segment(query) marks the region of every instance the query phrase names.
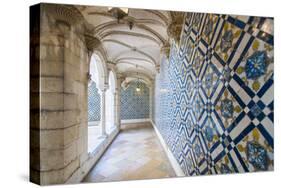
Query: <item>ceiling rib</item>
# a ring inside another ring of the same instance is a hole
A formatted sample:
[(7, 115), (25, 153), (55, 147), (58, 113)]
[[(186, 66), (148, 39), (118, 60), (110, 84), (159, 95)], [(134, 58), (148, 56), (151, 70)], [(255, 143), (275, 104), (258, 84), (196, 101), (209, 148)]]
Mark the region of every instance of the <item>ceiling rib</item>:
[(147, 10), (143, 10), (149, 12), (157, 16), (163, 21), (164, 21), (167, 27), (169, 24), (169, 19), (164, 15), (160, 12), (156, 10), (152, 10), (146, 9)]
[[(96, 27), (95, 31), (98, 36), (102, 36), (104, 31), (106, 31), (108, 29), (112, 29), (121, 25), (126, 25), (126, 23), (118, 23), (115, 21), (111, 22), (110, 22), (103, 25), (103, 27), (97, 28)], [(158, 38), (162, 43), (163, 44), (165, 43), (165, 39), (158, 33), (149, 27), (144, 25), (145, 24), (140, 24), (136, 23), (135, 25), (134, 23), (134, 27), (136, 27), (140, 29), (144, 30), (150, 33), (154, 36)]]
[(120, 41), (109, 39), (108, 38), (107, 42), (113, 42), (117, 44), (119, 44), (126, 47), (130, 49), (130, 50), (123, 51), (113, 58), (112, 60), (115, 62), (115, 60), (123, 54), (129, 52), (131, 52), (133, 49), (133, 51), (143, 55), (150, 59), (151, 61), (152, 59), (152, 61), (156, 66), (156, 60), (148, 54), (132, 46)]
[(141, 68), (151, 73), (152, 76), (154, 74), (153, 71), (150, 71), (152, 70), (147, 68), (147, 67), (140, 65), (130, 62), (122, 61), (121, 63), (120, 61), (118, 65), (122, 64), (126, 64), (130, 65), (134, 67), (136, 67), (136, 65)]
[(167, 11), (135, 9), (129, 9), (129, 15), (119, 19), (119, 24), (116, 17), (109, 13), (107, 7), (90, 7), (80, 7), (79, 9), (87, 21), (92, 27), (91, 31), (101, 42), (100, 48), (105, 56), (105, 61), (115, 63), (117, 71), (125, 77), (132, 78), (143, 78), (151, 82), (155, 78), (156, 70), (161, 51), (160, 48), (167, 43), (169, 39), (167, 29), (172, 20), (171, 14)]
[(161, 41), (159, 41), (152, 37), (151, 36), (139, 33), (132, 32), (122, 31), (109, 31), (107, 32), (102, 34), (100, 37), (101, 40), (106, 42), (107, 40), (103, 38), (106, 38), (107, 36), (116, 35), (127, 35), (137, 37), (145, 38), (157, 44), (158, 45), (160, 45)]
[(115, 61), (116, 65), (117, 64), (120, 62), (124, 61), (125, 59), (125, 61), (128, 60), (133, 60), (140, 61), (151, 64), (152, 65), (154, 65), (154, 63), (150, 61), (146, 60), (148, 59), (139, 58), (127, 57), (122, 57), (124, 58), (120, 58)]
[(137, 78), (141, 76), (145, 78), (150, 79), (150, 80), (153, 79), (153, 76), (149, 75), (145, 72), (143, 71), (138, 70), (140, 71), (138, 71), (134, 69), (127, 69), (126, 72), (120, 72), (127, 77), (132, 77)]

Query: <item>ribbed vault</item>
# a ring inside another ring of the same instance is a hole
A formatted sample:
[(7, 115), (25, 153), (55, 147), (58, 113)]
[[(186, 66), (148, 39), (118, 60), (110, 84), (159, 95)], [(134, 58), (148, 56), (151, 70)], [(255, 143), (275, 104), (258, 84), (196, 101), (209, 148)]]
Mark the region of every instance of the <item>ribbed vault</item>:
[(153, 10), (128, 9), (128, 14), (119, 20), (110, 12), (108, 7), (77, 6), (76, 8), (80, 11), (92, 29), (91, 31), (94, 37), (96, 37), (101, 42), (100, 49), (102, 49), (106, 55), (107, 61), (115, 64), (117, 72), (122, 74), (126, 77), (133, 79), (138, 77), (143, 79), (147, 83), (154, 79), (161, 57), (161, 48), (170, 42), (167, 29), (172, 22), (173, 17), (169, 11)]

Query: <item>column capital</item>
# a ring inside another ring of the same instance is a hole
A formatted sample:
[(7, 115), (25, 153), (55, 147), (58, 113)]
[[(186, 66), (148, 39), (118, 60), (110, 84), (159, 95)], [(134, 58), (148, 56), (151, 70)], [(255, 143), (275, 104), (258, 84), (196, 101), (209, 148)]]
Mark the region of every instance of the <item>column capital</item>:
[(107, 90), (108, 88), (109, 90), (109, 86), (107, 85), (103, 85), (105, 86), (98, 87), (98, 91), (100, 95), (105, 94), (105, 93)]
[(159, 72), (160, 74), (160, 64), (156, 64), (155, 67), (155, 68), (158, 74)]
[(125, 79), (125, 76), (121, 73), (117, 73), (117, 79), (122, 79), (120, 80)]
[(181, 32), (183, 24), (185, 14), (182, 12), (171, 11), (172, 22), (169, 25), (167, 29), (168, 35), (171, 39), (172, 39), (178, 44), (179, 44)]
[(120, 83), (121, 86), (122, 82), (127, 78), (125, 77), (121, 76), (123, 77), (118, 77), (117, 79)]
[(88, 71), (87, 76), (88, 82), (88, 86), (90, 86), (92, 82), (92, 76)]
[(160, 53), (166, 56), (166, 58), (169, 58), (170, 52), (170, 46), (169, 42), (167, 42), (161, 47), (160, 52)]
[(94, 35), (89, 32), (85, 32), (84, 35), (85, 43), (88, 50), (88, 51), (92, 53), (95, 49), (99, 47), (101, 44), (100, 40), (94, 36)]
[(103, 91), (107, 91), (109, 88), (109, 84), (107, 83), (105, 83), (103, 89), (102, 87)]

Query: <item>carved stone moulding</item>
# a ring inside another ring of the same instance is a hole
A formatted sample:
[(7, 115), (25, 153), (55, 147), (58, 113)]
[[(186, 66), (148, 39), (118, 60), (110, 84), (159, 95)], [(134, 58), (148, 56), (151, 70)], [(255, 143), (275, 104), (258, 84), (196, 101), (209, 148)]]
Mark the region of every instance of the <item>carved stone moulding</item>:
[(180, 37), (182, 25), (175, 23), (171, 23), (168, 27), (168, 34), (171, 39), (176, 40), (174, 41), (178, 43), (180, 39)]
[(182, 12), (177, 12), (172, 11), (170, 12), (172, 19), (172, 21), (169, 25), (167, 29), (168, 34), (170, 38), (174, 40), (177, 44), (179, 44), (181, 32), (183, 24), (184, 18), (184, 13)]
[(168, 58), (169, 58), (170, 50), (170, 45), (168, 42), (164, 44), (161, 48), (160, 52), (166, 56)]
[(48, 4), (42, 4), (43, 8), (45, 9), (48, 14), (48, 15), (52, 16), (55, 20), (65, 22), (70, 25), (79, 25), (83, 23), (84, 23), (84, 18), (83, 16), (78, 9), (71, 5), (66, 5)]
[(97, 38), (91, 34), (87, 33), (84, 34), (84, 35), (86, 46), (88, 50), (88, 51), (93, 52), (93, 50), (99, 47), (101, 43), (101, 41)]

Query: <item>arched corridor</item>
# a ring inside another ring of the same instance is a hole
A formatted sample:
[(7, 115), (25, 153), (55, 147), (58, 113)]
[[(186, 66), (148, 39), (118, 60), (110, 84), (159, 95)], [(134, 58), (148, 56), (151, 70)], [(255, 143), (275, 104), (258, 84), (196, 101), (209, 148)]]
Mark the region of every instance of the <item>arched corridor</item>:
[[(39, 27), (42, 32), (39, 40), (31, 40), (31, 80), (32, 84), (31, 119), (31, 180), (40, 184), (92, 182), (173, 177), (265, 171), (273, 171), (274, 163), (273, 88), (274, 84), (273, 77), (273, 19), (265, 17), (243, 16), (136, 9), (71, 5), (41, 4), (36, 16), (40, 17)], [(38, 29), (33, 29), (30, 34), (36, 36)], [(40, 45), (40, 54), (36, 53)]]

